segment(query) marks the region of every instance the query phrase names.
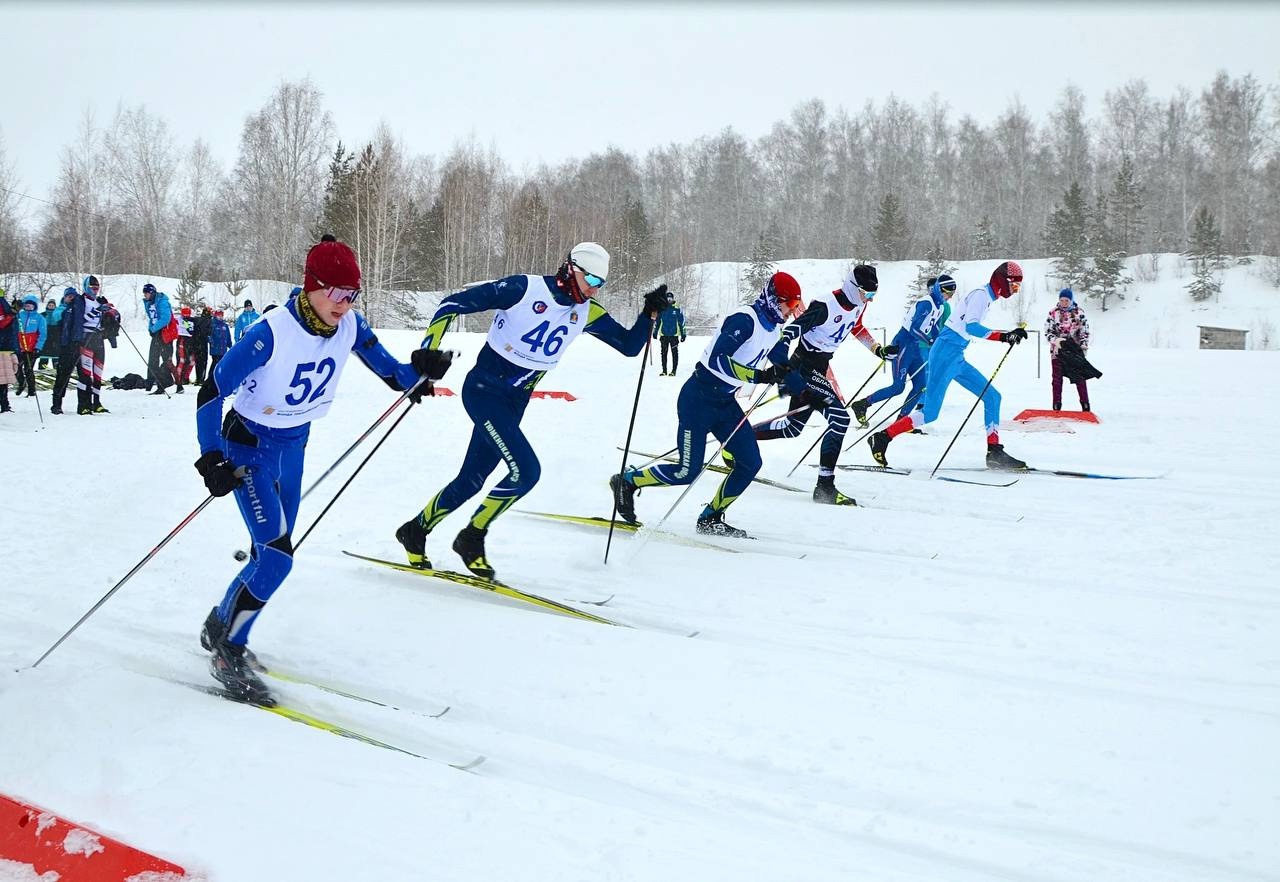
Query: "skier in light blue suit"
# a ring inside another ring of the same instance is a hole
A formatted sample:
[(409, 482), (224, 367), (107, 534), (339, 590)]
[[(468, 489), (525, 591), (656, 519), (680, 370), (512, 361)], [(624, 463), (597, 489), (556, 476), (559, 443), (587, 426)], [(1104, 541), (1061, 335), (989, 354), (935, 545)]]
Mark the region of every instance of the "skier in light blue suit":
[(885, 430), (873, 434), (868, 440), (872, 455), (879, 465), (888, 466), (886, 452), (889, 443), (894, 437), (935, 420), (938, 416), (948, 388), (953, 380), (976, 395), (981, 395), (988, 446), (986, 460), (988, 468), (1013, 470), (1026, 468), (1026, 463), (1006, 453), (999, 440), (1000, 394), (983, 374), (965, 360), (965, 351), (971, 339), (985, 339), (1015, 345), (1026, 339), (1028, 333), (1020, 327), (1007, 331), (992, 330), (983, 324), (988, 308), (998, 298), (1007, 298), (1018, 292), (1023, 278), (1022, 268), (1014, 261), (1005, 261), (993, 272), (989, 283), (968, 293), (951, 315), (931, 351), (927, 363), (927, 376), (923, 407), (901, 417)]

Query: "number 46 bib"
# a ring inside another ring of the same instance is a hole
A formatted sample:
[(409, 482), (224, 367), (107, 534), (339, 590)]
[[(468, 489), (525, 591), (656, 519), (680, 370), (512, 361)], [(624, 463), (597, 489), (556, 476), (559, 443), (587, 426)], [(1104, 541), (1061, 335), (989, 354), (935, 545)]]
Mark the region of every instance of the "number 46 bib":
[(522, 367), (545, 371), (554, 367), (569, 344), (581, 333), (589, 318), (590, 303), (563, 305), (556, 302), (543, 276), (526, 276), (528, 284), (525, 296), (511, 308), (497, 312), (487, 338), (488, 345), (506, 360)]

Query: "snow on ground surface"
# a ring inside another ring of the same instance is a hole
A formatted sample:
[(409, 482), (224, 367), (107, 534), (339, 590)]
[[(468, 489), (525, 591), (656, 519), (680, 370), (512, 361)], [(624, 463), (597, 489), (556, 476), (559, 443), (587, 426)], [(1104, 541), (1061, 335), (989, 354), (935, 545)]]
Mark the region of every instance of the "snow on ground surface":
[[(458, 397), (428, 399), (409, 416), (301, 549), (292, 576), (260, 618), (251, 643), (267, 662), (397, 705), (394, 711), (271, 680), (284, 700), (418, 753), (449, 760), (488, 757), (474, 774), (341, 738), (165, 681), (210, 682), (196, 635), (238, 567), (231, 555), (246, 536), (232, 501), (217, 500), (37, 670), (28, 665), (205, 497), (195, 470), (194, 398), (106, 392), (107, 417), (46, 416), (42, 432), (29, 398), (0, 421), (0, 444), (10, 462), (0, 629), (0, 789), (217, 880), (729, 880), (1026, 880), (1106, 882), (1280, 879), (1280, 600), (1276, 590), (1278, 355), (1124, 346), (1101, 334), (1090, 356), (1107, 375), (1091, 385), (1100, 423), (1068, 434), (1019, 431), (1008, 423), (1019, 409), (1049, 405), (1047, 363), (1037, 380), (1033, 347), (1017, 348), (999, 374), (1009, 452), (1039, 466), (1165, 477), (1115, 483), (1032, 475), (999, 489), (887, 475), (840, 473), (839, 486), (873, 508), (819, 508), (804, 495), (753, 484), (729, 518), (763, 537), (734, 553), (619, 535), (604, 566), (604, 533), (531, 518), (520, 510), (609, 515), (608, 477), (617, 467), (640, 364), (584, 338), (542, 385), (579, 399), (533, 401), (524, 424), (544, 464), (541, 484), (490, 531), (490, 560), (510, 583), (566, 602), (616, 597), (595, 611), (637, 627), (607, 628), (343, 557), (341, 549), (396, 558), (393, 530), (456, 473), (470, 428)], [(329, 418), (316, 425), (308, 453), (307, 485), (393, 400), (384, 385), (353, 361)], [(664, 451), (674, 443), (675, 398), (705, 340), (689, 339), (676, 380), (647, 369), (633, 446)], [(931, 468), (973, 402), (957, 388), (929, 435), (899, 437), (888, 453), (896, 466)], [(764, 444), (765, 475), (781, 480), (818, 433), (812, 426), (801, 438)], [(847, 395), (872, 371), (875, 359), (852, 343), (834, 361)], [(666, 524), (686, 537), (715, 484), (707, 475)], [(950, 466), (982, 466), (984, 446), (976, 416), (947, 458)], [(428, 548), (442, 566), (458, 566), (448, 546), (471, 506), (433, 533)], [(648, 489), (637, 498), (641, 518), (656, 521), (679, 491)], [(458, 389), (483, 337), (450, 335), (465, 357), (445, 384)], [(107, 375), (144, 370), (124, 341), (108, 354)], [(306, 525), (351, 470), (347, 465), (302, 506)], [(975, 342), (970, 358), (988, 372), (1006, 347)], [(385, 332), (391, 350), (406, 358), (419, 332)], [(902, 307), (875, 303), (872, 318), (895, 324)], [(789, 480), (808, 490), (816, 470), (802, 466)], [(870, 463), (861, 444), (844, 461)]]

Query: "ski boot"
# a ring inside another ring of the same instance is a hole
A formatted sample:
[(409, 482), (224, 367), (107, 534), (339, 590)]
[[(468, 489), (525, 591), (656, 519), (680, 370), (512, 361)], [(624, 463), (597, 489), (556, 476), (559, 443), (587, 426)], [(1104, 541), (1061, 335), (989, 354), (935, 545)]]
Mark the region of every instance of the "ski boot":
[(395, 537), (405, 550), (410, 567), (427, 570), (433, 569), (431, 563), (426, 553), (425, 546), (427, 532), (421, 524), (420, 516), (416, 516), (402, 525), (395, 531)]
[(471, 573), (480, 578), (490, 580), (494, 579), (495, 571), (489, 564), (485, 555), (485, 539), (487, 531), (469, 524), (456, 536), (452, 546), (453, 550), (461, 557), (465, 566)]
[(1026, 463), (1006, 453), (1002, 444), (989, 444), (986, 456), (986, 464), (989, 469), (1011, 471), (1023, 470), (1027, 469)]
[(852, 409), (854, 417), (861, 428), (866, 428), (870, 425), (867, 416), (868, 404), (866, 399), (860, 399), (852, 402), (850, 406)]
[(184, 387), (182, 384), (178, 384), (174, 393), (179, 395), (184, 394)]
[(92, 407), (86, 406), (78, 407), (77, 412), (78, 415), (92, 415), (94, 412)]
[(887, 461), (886, 452), (891, 439), (887, 432), (882, 430), (875, 433), (868, 438), (868, 443), (870, 447), (873, 458), (878, 465), (885, 467), (890, 467)]
[(614, 496), (617, 513), (628, 524), (638, 524), (634, 504), (634, 497), (638, 491), (634, 484), (627, 480), (624, 474), (620, 473), (612, 476), (609, 483)]
[(724, 521), (724, 511), (717, 511), (709, 512), (705, 511), (696, 521), (696, 531), (701, 534), (706, 534), (732, 538), (750, 538), (748, 533), (744, 530), (731, 526)]
[(93, 413), (98, 414), (104, 414), (111, 412), (100, 403), (97, 403), (93, 409)]
[(838, 505), (856, 506), (855, 498), (844, 495), (834, 486), (834, 476), (820, 476), (814, 489), (812, 497), (815, 503)]
[(232, 644), (224, 640), (215, 644), (210, 664), (211, 673), (233, 699), (267, 707), (276, 706), (276, 701), (265, 684), (254, 671), (246, 659), (247, 651), (246, 647)]
[[(200, 635), (201, 647), (208, 651), (212, 651), (217, 644), (224, 642), (226, 634), (226, 626), (218, 616), (218, 610), (216, 605), (211, 611), (202, 627)], [(245, 662), (255, 671), (266, 671), (265, 667), (251, 650), (245, 647), (243, 653)]]

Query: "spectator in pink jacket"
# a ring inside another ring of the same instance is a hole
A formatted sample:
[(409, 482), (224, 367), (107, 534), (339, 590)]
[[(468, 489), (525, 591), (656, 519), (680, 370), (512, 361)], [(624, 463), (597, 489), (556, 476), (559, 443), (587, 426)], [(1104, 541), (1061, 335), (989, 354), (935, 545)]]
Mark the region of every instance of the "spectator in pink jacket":
[[(1068, 287), (1060, 291), (1057, 304), (1049, 313), (1045, 327), (1045, 336), (1050, 348), (1052, 367), (1052, 407), (1054, 411), (1062, 410), (1063, 365), (1062, 352), (1063, 346), (1079, 348), (1081, 354), (1087, 353), (1090, 339), (1089, 325), (1086, 316), (1076, 303), (1073, 291)], [(1091, 411), (1086, 382), (1082, 379), (1074, 382), (1078, 393), (1081, 409), (1086, 412)]]

